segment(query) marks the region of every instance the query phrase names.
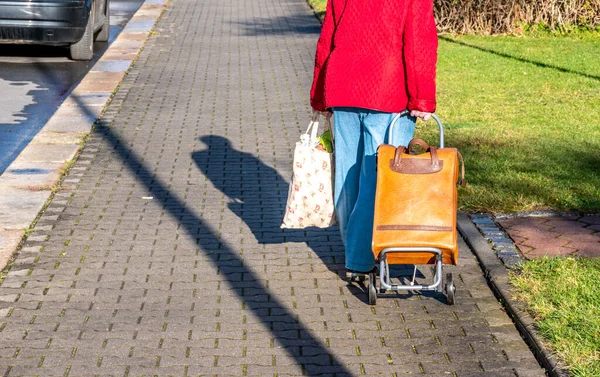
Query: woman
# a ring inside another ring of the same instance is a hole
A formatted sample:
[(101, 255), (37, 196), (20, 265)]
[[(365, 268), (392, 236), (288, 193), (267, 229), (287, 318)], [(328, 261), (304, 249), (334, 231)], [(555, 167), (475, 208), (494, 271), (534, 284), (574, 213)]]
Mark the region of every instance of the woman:
[[(414, 135), (415, 121), (417, 117), (427, 120), (436, 107), (435, 80), (438, 41), (433, 13), (433, 0), (328, 0), (326, 13), (317, 47), (311, 98), (312, 107), (328, 116), (334, 115), (334, 137), (336, 159), (335, 192), (335, 207), (346, 255), (346, 267), (351, 277), (370, 272), (375, 266), (371, 249), (376, 177), (376, 152), (379, 144), (407, 145)], [(410, 110), (410, 116), (404, 116), (396, 123), (393, 140), (386, 140), (386, 134), (393, 116), (406, 109)]]

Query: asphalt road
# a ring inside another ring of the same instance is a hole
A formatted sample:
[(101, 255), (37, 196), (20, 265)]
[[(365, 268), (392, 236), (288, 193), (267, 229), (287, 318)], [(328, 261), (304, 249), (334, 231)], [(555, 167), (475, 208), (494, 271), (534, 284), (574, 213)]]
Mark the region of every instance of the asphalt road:
[(128, 21), (141, 5), (144, 0), (110, 0), (111, 24), (109, 43), (95, 43), (94, 48), (94, 59), (88, 62), (72, 61), (68, 58), (68, 48), (27, 45), (0, 45), (0, 174), (4, 171), (40, 130), (64, 100), (66, 96), (80, 81), (116, 38)]

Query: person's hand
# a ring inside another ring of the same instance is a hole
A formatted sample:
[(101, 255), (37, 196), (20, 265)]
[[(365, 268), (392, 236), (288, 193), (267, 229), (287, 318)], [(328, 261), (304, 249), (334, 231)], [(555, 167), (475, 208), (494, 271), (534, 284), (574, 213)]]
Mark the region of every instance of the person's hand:
[(327, 119), (330, 119), (332, 116), (333, 115), (332, 111), (327, 110), (319, 113), (321, 114), (321, 115)]
[(410, 113), (411, 116), (420, 118), (424, 121), (426, 121), (430, 119), (431, 117), (431, 113), (427, 112), (423, 112), (415, 110), (412, 110)]

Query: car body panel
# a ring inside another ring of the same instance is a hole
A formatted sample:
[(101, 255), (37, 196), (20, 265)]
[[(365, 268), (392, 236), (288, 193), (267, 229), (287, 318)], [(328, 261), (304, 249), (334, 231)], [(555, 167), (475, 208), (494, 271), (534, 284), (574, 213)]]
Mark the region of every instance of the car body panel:
[(95, 4), (94, 29), (95, 33), (103, 26), (106, 10), (107, 0), (58, 0), (37, 0), (33, 1), (21, 0), (0, 0), (0, 43), (27, 43), (53, 45), (67, 45), (75, 43), (81, 39), (84, 33), (92, 5)]

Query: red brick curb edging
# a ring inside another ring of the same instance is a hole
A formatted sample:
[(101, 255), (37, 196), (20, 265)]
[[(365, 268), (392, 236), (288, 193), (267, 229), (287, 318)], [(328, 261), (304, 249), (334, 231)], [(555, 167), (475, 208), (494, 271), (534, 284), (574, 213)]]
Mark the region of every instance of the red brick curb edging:
[(600, 215), (589, 215), (573, 213), (541, 212), (530, 214), (524, 213), (516, 215), (496, 215), (495, 219), (511, 237), (527, 260), (543, 256), (572, 257), (600, 257)]

